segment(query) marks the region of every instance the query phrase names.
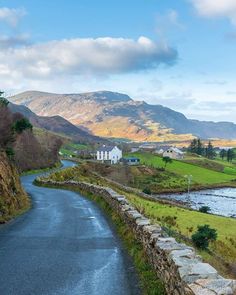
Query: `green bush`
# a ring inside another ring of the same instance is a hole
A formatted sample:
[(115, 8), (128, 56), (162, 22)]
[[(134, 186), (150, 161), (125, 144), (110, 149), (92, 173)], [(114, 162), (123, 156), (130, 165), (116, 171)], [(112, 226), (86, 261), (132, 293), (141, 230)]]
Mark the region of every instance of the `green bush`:
[(24, 118), (18, 120), (14, 123), (13, 128), (13, 130), (17, 133), (21, 133), (25, 130), (28, 129), (32, 130), (33, 126), (32, 125), (29, 121), (28, 119)]
[(15, 153), (13, 149), (14, 148), (8, 147), (6, 149), (6, 153), (9, 158), (12, 159), (14, 157)]
[(192, 235), (192, 240), (195, 246), (201, 249), (207, 249), (210, 241), (215, 241), (217, 238), (217, 232), (216, 230), (209, 227), (209, 225), (205, 225), (201, 226), (198, 226), (198, 229), (196, 233)]
[(151, 191), (150, 188), (147, 187), (143, 189), (143, 193), (150, 195), (151, 195)]
[(199, 208), (199, 212), (205, 213), (209, 213), (211, 210), (209, 206), (202, 206)]
[(0, 91), (0, 108), (1, 106), (4, 107), (8, 106), (9, 102), (3, 95), (4, 95), (4, 92), (2, 91)]

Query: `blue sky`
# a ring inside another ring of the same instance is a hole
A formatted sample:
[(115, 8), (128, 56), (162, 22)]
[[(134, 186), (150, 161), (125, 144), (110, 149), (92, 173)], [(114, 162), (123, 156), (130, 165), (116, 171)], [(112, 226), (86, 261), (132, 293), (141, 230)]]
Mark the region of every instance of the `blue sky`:
[(138, 100), (144, 100), (153, 104), (162, 104), (182, 112), (189, 117), (198, 119), (219, 121), (230, 120), (236, 122), (236, 57), (236, 0), (217, 1), (211, 0), (148, 0), (125, 0), (114, 1), (102, 0), (98, 1), (86, 0), (69, 1), (57, 0), (44, 0), (38, 1), (22, 0), (2, 1), (0, 3), (0, 71), (1, 87), (9, 94), (31, 89), (58, 92), (80, 92), (100, 90), (108, 90), (124, 92)]

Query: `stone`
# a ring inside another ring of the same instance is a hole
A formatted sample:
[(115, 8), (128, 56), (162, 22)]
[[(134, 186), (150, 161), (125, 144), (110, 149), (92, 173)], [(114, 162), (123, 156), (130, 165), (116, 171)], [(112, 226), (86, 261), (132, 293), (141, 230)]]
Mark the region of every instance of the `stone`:
[(150, 235), (155, 233), (159, 233), (162, 232), (162, 228), (158, 225), (147, 225), (143, 227), (143, 231), (150, 234)]
[(150, 243), (156, 242), (161, 236), (161, 233), (155, 233), (151, 235), (150, 239)]
[(191, 290), (192, 290), (194, 295), (216, 295), (216, 293), (208, 289), (202, 287), (196, 284), (190, 284), (189, 286)]
[(128, 204), (126, 204), (122, 206), (121, 209), (123, 212), (130, 210), (132, 210), (133, 212), (134, 208)]
[(156, 247), (157, 247), (166, 252), (170, 252), (174, 250), (181, 250), (186, 249), (186, 245), (175, 242), (177, 241), (173, 238), (159, 238), (156, 243)]
[(196, 257), (196, 254), (193, 248), (187, 247), (185, 249), (179, 250), (175, 250), (171, 251), (170, 256), (170, 257), (174, 258), (172, 257), (179, 257), (194, 258)]
[(135, 219), (139, 218), (143, 218), (145, 217), (136, 210), (131, 210), (133, 211), (127, 211), (127, 213), (131, 218)]
[(149, 225), (150, 224), (150, 220), (146, 218), (138, 218), (137, 220), (136, 218), (136, 223), (138, 226), (142, 226)]
[(218, 278), (218, 274), (215, 268), (214, 268), (210, 265), (209, 264), (200, 262), (191, 264), (191, 260), (189, 265), (187, 265), (187, 264), (182, 267), (179, 268), (179, 272), (180, 276), (185, 282), (190, 284), (195, 282), (199, 279), (214, 279)]
[(195, 283), (203, 287), (215, 292), (218, 295), (232, 295), (236, 289), (234, 289), (234, 281), (229, 279), (225, 279), (223, 278), (221, 279), (209, 279), (205, 280), (201, 279), (196, 281)]

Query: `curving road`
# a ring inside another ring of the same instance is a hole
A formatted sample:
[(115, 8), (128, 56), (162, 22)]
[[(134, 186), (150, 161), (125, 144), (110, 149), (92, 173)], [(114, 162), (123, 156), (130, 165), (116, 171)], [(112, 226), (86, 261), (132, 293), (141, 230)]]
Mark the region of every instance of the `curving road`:
[[(138, 282), (133, 265), (123, 249), (121, 244), (108, 221), (97, 206), (77, 193), (59, 189), (36, 187), (32, 183), (36, 175), (22, 177), (22, 183), (26, 190), (32, 197), (33, 208), (27, 213), (6, 225), (0, 226), (0, 295), (7, 295), (115, 295), (140, 294)], [(66, 161), (63, 163), (67, 167), (74, 164)]]

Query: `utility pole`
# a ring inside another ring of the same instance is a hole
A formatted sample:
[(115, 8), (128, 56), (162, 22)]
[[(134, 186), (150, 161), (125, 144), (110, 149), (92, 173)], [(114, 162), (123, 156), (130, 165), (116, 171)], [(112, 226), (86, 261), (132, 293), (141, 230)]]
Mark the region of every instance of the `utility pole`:
[(186, 180), (187, 178), (188, 190), (188, 198), (190, 195), (190, 189), (192, 181), (193, 176), (191, 175), (185, 175)]

